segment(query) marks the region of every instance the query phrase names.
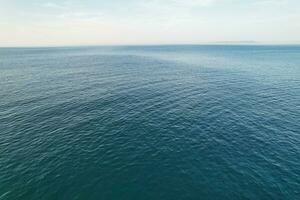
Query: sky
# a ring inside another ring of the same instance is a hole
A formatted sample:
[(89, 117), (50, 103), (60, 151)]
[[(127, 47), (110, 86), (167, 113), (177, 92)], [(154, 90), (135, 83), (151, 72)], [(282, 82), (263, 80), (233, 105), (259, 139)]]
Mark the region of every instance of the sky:
[(125, 45), (130, 44), (134, 45), (151, 44), (191, 44), (214, 43), (246, 43), (250, 42), (265, 43), (300, 43), (300, 0), (295, 0), (0, 0), (0, 47), (11, 46), (54, 46), (77, 45)]

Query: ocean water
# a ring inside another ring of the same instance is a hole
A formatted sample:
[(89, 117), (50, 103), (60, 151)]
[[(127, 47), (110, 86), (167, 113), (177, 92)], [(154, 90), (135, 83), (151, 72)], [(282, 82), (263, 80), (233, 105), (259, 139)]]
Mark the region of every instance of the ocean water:
[(0, 200), (12, 200), (95, 199), (110, 200), (196, 200), (200, 199), (247, 200), (293, 200), (300, 199), (300, 46), (221, 45), (179, 46), (139, 46), (40, 48), (0, 48)]

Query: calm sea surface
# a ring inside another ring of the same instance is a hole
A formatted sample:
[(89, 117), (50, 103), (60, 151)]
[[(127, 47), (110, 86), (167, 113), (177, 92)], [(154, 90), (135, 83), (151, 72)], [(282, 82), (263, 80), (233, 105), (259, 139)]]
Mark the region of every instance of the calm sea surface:
[(300, 199), (300, 45), (282, 46), (206, 45), (202, 46), (145, 46), (54, 48), (0, 48), (0, 200), (53, 200), (57, 199), (72, 200), (177, 200), (247, 200), (293, 200)]

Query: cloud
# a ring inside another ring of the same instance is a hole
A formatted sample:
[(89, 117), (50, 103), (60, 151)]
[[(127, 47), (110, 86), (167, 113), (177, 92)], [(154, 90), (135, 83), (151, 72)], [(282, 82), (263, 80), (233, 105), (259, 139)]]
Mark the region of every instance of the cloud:
[(179, 21), (179, 18), (188, 18), (193, 17), (195, 13), (195, 9), (199, 9), (203, 8), (204, 9), (213, 7), (219, 3), (226, 0), (141, 0), (138, 5), (139, 7), (137, 10), (143, 11), (139, 13), (144, 16), (148, 14), (154, 18), (172, 18), (172, 16), (178, 19)]
[(57, 16), (58, 18), (66, 20), (81, 21), (93, 21), (102, 20), (108, 17), (103, 14), (104, 13), (98, 12), (87, 12), (77, 11), (75, 12), (65, 12)]
[(181, 8), (183, 9), (197, 7), (205, 7), (214, 5), (216, 2), (221, 0), (143, 0), (142, 3), (142, 4), (158, 8), (162, 8), (166, 7), (170, 9), (175, 8)]
[(216, 0), (168, 0), (166, 1), (170, 1), (170, 3), (176, 4), (182, 6), (210, 6), (215, 4), (216, 2)]
[(42, 7), (53, 9), (65, 9), (66, 7), (66, 5), (54, 3), (55, 2), (47, 2), (43, 4), (42, 3)]
[(260, 6), (280, 6), (284, 5), (288, 3), (288, 0), (262, 0), (260, 1), (255, 1), (255, 3), (253, 4)]

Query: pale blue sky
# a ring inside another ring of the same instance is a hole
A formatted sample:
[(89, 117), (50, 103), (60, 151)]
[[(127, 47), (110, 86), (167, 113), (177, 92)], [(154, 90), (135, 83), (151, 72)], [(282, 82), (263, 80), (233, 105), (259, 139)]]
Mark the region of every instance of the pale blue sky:
[(50, 46), (73, 45), (95, 45), (152, 44), (194, 44), (216, 42), (226, 42), (255, 41), (265, 43), (300, 43), (300, 0), (294, 0), (0, 0), (0, 46)]

